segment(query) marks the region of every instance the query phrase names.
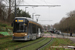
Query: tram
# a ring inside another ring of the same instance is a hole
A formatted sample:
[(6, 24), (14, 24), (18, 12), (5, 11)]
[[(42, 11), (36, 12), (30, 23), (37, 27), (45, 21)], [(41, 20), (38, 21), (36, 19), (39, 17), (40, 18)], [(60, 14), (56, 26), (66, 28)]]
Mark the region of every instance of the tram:
[(41, 24), (38, 23), (29, 18), (23, 17), (15, 17), (15, 18), (12, 24), (13, 28), (13, 35), (12, 39), (15, 40), (34, 40), (38, 38), (43, 36), (42, 29), (42, 28)]

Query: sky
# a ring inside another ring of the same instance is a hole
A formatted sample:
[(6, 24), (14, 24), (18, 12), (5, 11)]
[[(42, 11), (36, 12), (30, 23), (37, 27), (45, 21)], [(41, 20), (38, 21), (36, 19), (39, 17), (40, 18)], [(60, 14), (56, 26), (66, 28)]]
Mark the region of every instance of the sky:
[[(25, 12), (30, 12), (28, 13), (32, 16), (33, 13), (35, 13), (34, 16), (34, 20), (36, 20), (36, 18), (38, 18), (38, 22), (44, 25), (52, 25), (56, 23), (59, 23), (62, 18), (64, 17), (68, 17), (67, 14), (68, 13), (71, 11), (75, 10), (75, 0), (25, 0), (19, 4), (26, 5), (62, 5), (59, 7), (29, 7), (25, 9), (25, 7), (20, 7), (20, 9), (25, 10), (27, 11)], [(41, 15), (39, 16), (35, 16), (37, 14)], [(43, 22), (43, 20), (44, 20), (44, 21)]]

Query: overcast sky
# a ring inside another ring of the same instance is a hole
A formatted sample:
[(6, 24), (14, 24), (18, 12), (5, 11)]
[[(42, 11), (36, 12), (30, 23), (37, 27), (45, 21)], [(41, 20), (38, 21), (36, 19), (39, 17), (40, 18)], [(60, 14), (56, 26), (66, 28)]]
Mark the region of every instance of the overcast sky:
[[(39, 21), (38, 22), (42, 24), (46, 24), (45, 25), (47, 24), (52, 25), (56, 23), (60, 22), (60, 21), (63, 17), (67, 17), (67, 13), (69, 13), (71, 11), (75, 10), (75, 0), (25, 0), (25, 2), (20, 4), (29, 5), (62, 5), (59, 7), (49, 7), (51, 8), (47, 7), (33, 7), (35, 8), (30, 7), (26, 8), (26, 12), (28, 12), (30, 13), (31, 16), (33, 14), (31, 13), (40, 14), (39, 19)], [(24, 10), (25, 10), (25, 7), (19, 7)], [(42, 20), (46, 20), (48, 21), (40, 21)], [(52, 21), (49, 21), (47, 20), (51, 20)], [(34, 17), (36, 17), (35, 15)]]

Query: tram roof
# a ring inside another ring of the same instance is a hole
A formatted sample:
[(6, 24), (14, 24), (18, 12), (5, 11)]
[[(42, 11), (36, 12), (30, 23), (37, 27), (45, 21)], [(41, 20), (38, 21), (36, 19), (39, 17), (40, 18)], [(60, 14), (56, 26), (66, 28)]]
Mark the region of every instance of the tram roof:
[(15, 19), (18, 18), (23, 18), (29, 20), (27, 21), (31, 21), (40, 25), (42, 25), (38, 23), (30, 18), (24, 17), (15, 17)]
[(17, 18), (21, 18), (28, 19), (26, 20), (37, 22), (31, 19), (32, 18), (22, 17), (15, 17), (15, 19)]

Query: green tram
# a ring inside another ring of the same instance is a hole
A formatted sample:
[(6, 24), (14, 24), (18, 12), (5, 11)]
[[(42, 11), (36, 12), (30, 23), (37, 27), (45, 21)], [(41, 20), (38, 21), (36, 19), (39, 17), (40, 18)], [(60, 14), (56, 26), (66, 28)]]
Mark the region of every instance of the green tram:
[(12, 24), (13, 28), (13, 38), (12, 36), (13, 40), (34, 40), (38, 38), (43, 36), (42, 30), (42, 26), (38, 23), (34, 21), (29, 18), (23, 17), (15, 17), (15, 18)]

